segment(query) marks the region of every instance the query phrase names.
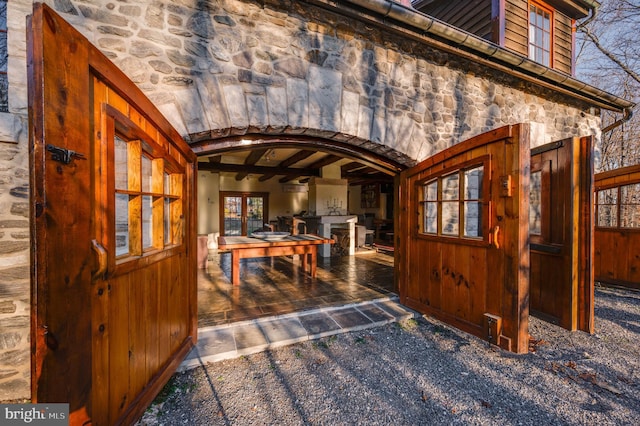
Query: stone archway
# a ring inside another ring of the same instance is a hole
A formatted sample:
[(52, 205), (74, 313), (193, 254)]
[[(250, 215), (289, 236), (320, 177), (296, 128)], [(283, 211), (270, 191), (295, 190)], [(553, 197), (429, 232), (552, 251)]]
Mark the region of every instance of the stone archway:
[[(190, 135), (192, 150), (200, 157), (219, 157), (238, 151), (263, 151), (273, 148), (288, 148), (302, 151), (313, 150), (329, 156), (343, 156), (373, 168), (393, 178), (415, 162), (405, 155), (382, 145), (351, 136), (340, 135), (335, 132), (312, 130), (307, 129), (296, 133), (292, 131), (261, 133), (240, 132), (243, 134), (222, 136), (207, 132), (197, 135)], [(199, 311), (199, 323), (203, 328), (218, 324), (220, 313), (214, 310), (215, 299), (227, 299), (228, 284), (227, 279), (222, 278), (219, 271), (228, 266), (228, 261), (222, 259), (217, 252), (213, 252), (208, 268), (203, 274), (209, 273), (219, 279), (205, 282), (200, 281), (199, 302), (203, 307)], [(389, 297), (388, 293), (377, 293), (383, 288), (396, 294), (394, 275), (394, 259), (392, 253), (376, 254), (369, 242), (369, 248), (373, 253), (373, 258), (379, 256), (388, 258), (386, 265), (382, 266), (382, 262), (366, 261), (377, 265), (373, 268), (377, 273), (384, 269), (383, 274), (372, 274), (381, 280), (376, 282), (370, 280), (366, 285), (350, 276), (344, 275), (340, 281), (351, 286), (351, 292), (342, 291), (343, 295), (338, 295), (339, 290), (333, 289), (331, 296), (334, 305), (354, 303), (351, 299), (354, 288), (363, 293), (369, 291), (376, 294), (371, 300), (382, 297)], [(238, 311), (255, 312), (251, 303), (263, 303), (260, 298), (261, 292), (253, 289), (260, 277), (258, 271), (266, 269), (262, 266), (249, 266), (266, 262), (269, 266), (268, 270), (288, 271), (286, 263), (296, 263), (289, 260), (269, 260), (261, 259), (243, 264), (245, 277), (234, 293), (236, 297), (229, 310), (224, 313), (225, 318), (234, 317)], [(288, 276), (286, 282), (279, 282), (277, 287), (287, 286), (287, 299), (282, 299), (280, 308), (271, 305), (265, 309), (278, 315), (312, 308), (304, 304), (315, 298), (315, 293), (327, 290), (335, 278), (327, 280), (321, 278), (310, 287), (297, 281), (300, 279), (294, 275)], [(207, 210), (216, 200), (220, 200), (220, 207), (214, 205), (213, 210), (219, 212), (223, 203), (219, 195), (233, 192), (219, 179), (223, 172), (212, 172), (207, 161), (199, 170), (198, 193), (205, 192), (209, 189), (206, 182), (200, 180), (200, 175), (217, 175), (205, 179), (218, 179), (217, 192), (207, 193), (206, 198), (202, 198), (203, 204), (209, 204), (209, 207), (198, 208), (198, 214), (212, 214), (208, 218), (215, 217), (211, 210)], [(326, 267), (340, 264), (333, 254), (329, 257), (318, 253), (318, 268), (326, 270), (325, 275), (337, 276), (343, 268)], [(259, 185), (257, 177), (253, 176), (249, 181), (242, 179), (245, 190), (253, 195), (267, 190), (263, 187), (249, 189), (254, 185)], [(270, 274), (258, 287), (268, 289), (274, 286), (272, 282), (278, 274)], [(279, 178), (267, 180), (276, 185), (275, 192), (281, 192)], [(234, 181), (234, 172), (227, 172), (227, 181)], [(393, 195), (381, 195), (384, 201), (387, 196), (393, 205)], [(220, 213), (212, 222), (218, 223), (222, 214)], [(286, 311), (293, 305), (300, 307), (292, 311)], [(344, 256), (354, 258), (353, 262), (366, 262), (347, 255)], [(303, 298), (295, 299), (297, 295), (306, 292)], [(309, 208), (313, 213), (309, 216), (316, 216), (314, 208)], [(228, 134), (233, 132), (229, 129), (221, 134)], [(357, 195), (358, 207), (360, 207), (359, 195)], [(243, 298), (247, 293), (253, 296)], [(224, 275), (229, 275), (229, 271), (225, 270)], [(300, 211), (293, 208), (292, 213)], [(394, 191), (391, 184), (389, 191)], [(296, 289), (289, 288), (295, 284)], [(247, 299), (247, 307), (243, 300)], [(199, 234), (204, 235), (200, 229)], [(201, 278), (203, 273), (199, 272)]]
[(356, 137), (340, 134), (335, 132), (307, 129), (297, 132), (293, 131), (267, 134), (263, 133), (257, 133), (227, 136), (213, 136), (211, 132), (190, 136), (192, 150), (199, 156), (220, 153), (237, 149), (287, 147), (297, 147), (303, 149), (312, 149), (336, 154), (360, 160), (372, 167), (391, 175), (395, 175), (404, 169), (415, 164), (415, 160), (392, 148)]

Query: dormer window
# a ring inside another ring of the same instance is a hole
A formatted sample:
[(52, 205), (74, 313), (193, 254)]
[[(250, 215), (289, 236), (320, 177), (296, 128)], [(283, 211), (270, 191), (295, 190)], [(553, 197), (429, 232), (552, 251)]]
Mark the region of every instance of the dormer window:
[(529, 58), (545, 66), (551, 66), (552, 50), (552, 32), (553, 12), (548, 8), (537, 2), (529, 2)]

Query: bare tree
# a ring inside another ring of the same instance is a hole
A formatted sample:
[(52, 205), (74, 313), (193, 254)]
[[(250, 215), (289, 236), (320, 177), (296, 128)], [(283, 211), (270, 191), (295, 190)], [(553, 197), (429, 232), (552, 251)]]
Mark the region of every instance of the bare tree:
[[(609, 0), (603, 2), (594, 17), (578, 25), (577, 40), (577, 73), (578, 77), (614, 94), (634, 102), (640, 102), (640, 46), (636, 29), (640, 27), (640, 0)], [(634, 164), (640, 164), (640, 114), (635, 114), (630, 120), (608, 132), (604, 133), (599, 148), (601, 154), (599, 165), (601, 170), (609, 170)], [(605, 128), (622, 117), (605, 110), (602, 115), (602, 123)]]

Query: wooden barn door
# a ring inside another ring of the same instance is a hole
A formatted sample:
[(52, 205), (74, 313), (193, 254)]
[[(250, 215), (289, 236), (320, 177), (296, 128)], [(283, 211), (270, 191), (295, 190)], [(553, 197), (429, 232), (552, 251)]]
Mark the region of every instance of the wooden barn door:
[(36, 4), (28, 26), (28, 56), (30, 123), (32, 142), (30, 146), (33, 256), (32, 283), (32, 402), (69, 402), (71, 424), (131, 424), (144, 410), (196, 342), (195, 156), (181, 137), (136, 86), (100, 52), (47, 6)]
[(531, 149), (530, 208), (530, 260), (531, 264), (530, 281), (530, 306), (533, 313), (548, 321), (570, 330), (593, 331), (593, 309), (592, 234), (593, 230), (592, 207), (593, 168), (591, 138), (564, 140)]
[(401, 302), (412, 308), (440, 319), (461, 329), (497, 344), (506, 349), (520, 353), (528, 351), (528, 331), (529, 251), (528, 247), (529, 135), (527, 124), (500, 128), (454, 146), (403, 172), (400, 176), (398, 230), (396, 266)]

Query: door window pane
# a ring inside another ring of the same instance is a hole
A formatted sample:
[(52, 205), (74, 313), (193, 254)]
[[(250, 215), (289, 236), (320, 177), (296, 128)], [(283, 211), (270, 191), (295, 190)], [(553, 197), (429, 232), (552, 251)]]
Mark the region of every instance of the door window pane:
[(530, 199), (529, 222), (530, 233), (534, 235), (541, 235), (542, 233), (541, 221), (542, 207), (541, 203), (542, 193), (542, 171), (531, 172), (530, 179)]
[(459, 177), (457, 173), (444, 177), (442, 180), (442, 200), (459, 200)]
[(482, 237), (482, 202), (464, 202), (464, 225), (465, 223), (464, 236), (467, 237)]
[(436, 180), (427, 184), (423, 187), (423, 191), (424, 209), (423, 216), (424, 214), (423, 232), (428, 233), (436, 234), (438, 230), (437, 226), (438, 224), (438, 211), (437, 207), (438, 193), (438, 181)]
[(442, 202), (442, 233), (445, 235), (459, 236), (459, 202), (458, 202), (460, 193), (459, 182), (459, 175), (457, 173), (444, 177), (442, 180), (442, 200), (456, 200), (453, 202)]
[(481, 166), (464, 171), (463, 193), (464, 197), (464, 237), (482, 237), (482, 212), (481, 207), (482, 191), (482, 187), (484, 172), (483, 166)]
[(115, 152), (114, 150), (115, 170), (115, 189), (128, 190), (128, 161), (127, 142), (118, 135), (115, 135), (114, 140)]
[(264, 201), (263, 197), (247, 197), (247, 232), (249, 235), (253, 232), (257, 230), (261, 230), (264, 226)]
[(164, 244), (169, 245), (173, 243), (171, 236), (171, 209), (170, 198), (164, 198), (164, 227), (163, 225), (164, 231)]
[(164, 182), (163, 187), (164, 185), (164, 194), (169, 195), (171, 195), (172, 194), (171, 189), (171, 181), (170, 176), (168, 173), (164, 173), (163, 182)]
[(152, 163), (151, 159), (143, 155), (141, 158), (141, 179), (142, 177), (141, 186), (141, 192), (151, 192), (152, 172)]
[(242, 197), (224, 197), (224, 234), (228, 236), (237, 236), (242, 235)]
[(129, 195), (116, 193), (115, 202), (115, 246), (116, 256), (125, 255), (129, 253), (129, 208), (128, 210), (129, 202)]
[(142, 196), (142, 239), (143, 249), (147, 249), (153, 246), (153, 226), (152, 209), (153, 197), (145, 195), (146, 196)]
[(442, 202), (442, 234), (446, 235), (457, 236), (459, 235), (459, 202)]

